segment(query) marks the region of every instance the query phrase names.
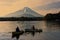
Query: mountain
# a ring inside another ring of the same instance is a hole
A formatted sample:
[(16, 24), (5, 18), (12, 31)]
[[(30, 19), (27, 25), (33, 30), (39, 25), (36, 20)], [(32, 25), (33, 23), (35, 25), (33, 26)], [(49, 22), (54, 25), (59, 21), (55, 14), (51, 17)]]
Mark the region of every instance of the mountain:
[(27, 7), (23, 7), (25, 8), (22, 10), (17, 11), (13, 13), (7, 15), (6, 17), (44, 17), (31, 9)]

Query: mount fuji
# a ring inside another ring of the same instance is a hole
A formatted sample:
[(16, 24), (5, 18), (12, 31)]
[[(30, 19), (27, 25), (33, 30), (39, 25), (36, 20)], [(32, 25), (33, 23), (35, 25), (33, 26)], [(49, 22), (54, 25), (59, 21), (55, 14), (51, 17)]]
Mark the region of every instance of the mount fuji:
[(7, 15), (6, 17), (44, 17), (31, 9), (27, 7), (23, 7), (25, 8), (23, 10), (19, 10), (13, 13)]

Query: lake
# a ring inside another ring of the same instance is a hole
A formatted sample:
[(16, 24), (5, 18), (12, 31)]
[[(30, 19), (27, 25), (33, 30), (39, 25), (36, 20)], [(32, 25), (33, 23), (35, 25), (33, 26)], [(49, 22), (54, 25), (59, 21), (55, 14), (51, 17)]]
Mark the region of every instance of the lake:
[(19, 40), (60, 40), (60, 23), (58, 22), (53, 22), (41, 21), (0, 21), (0, 40), (16, 40), (16, 38), (12, 38), (11, 35), (12, 37), (12, 33), (9, 33), (15, 31), (16, 27), (18, 26), (20, 30), (23, 30), (27, 28), (31, 28), (34, 24), (35, 28), (40, 29), (42, 29), (44, 31), (40, 33), (35, 33), (35, 34), (34, 38), (31, 34), (24, 34), (20, 36)]

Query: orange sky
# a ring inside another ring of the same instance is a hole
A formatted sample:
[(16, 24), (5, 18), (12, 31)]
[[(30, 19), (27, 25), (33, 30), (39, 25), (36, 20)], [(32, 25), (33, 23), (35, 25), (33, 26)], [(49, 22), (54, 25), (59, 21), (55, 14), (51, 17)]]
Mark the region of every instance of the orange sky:
[[(59, 0), (0, 0), (0, 16), (4, 16), (10, 13), (17, 11), (17, 10), (20, 10), (23, 9), (24, 7), (28, 7), (34, 10), (40, 14), (45, 15), (46, 13), (59, 11), (54, 9), (54, 11), (53, 11), (53, 9), (52, 10), (39, 10), (39, 9), (36, 9), (37, 6), (42, 6), (53, 2), (58, 2)], [(60, 10), (60, 9), (59, 10)]]

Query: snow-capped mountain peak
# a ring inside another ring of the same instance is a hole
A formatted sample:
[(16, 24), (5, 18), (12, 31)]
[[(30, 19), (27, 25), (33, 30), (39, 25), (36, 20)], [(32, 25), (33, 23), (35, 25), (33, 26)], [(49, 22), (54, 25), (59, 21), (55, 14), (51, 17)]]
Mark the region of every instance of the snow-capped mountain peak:
[(23, 17), (21, 16), (26, 17), (41, 17), (43, 16), (39, 14), (31, 9), (27, 7), (24, 7), (23, 10), (20, 10), (15, 12), (8, 15), (6, 16), (9, 17)]

